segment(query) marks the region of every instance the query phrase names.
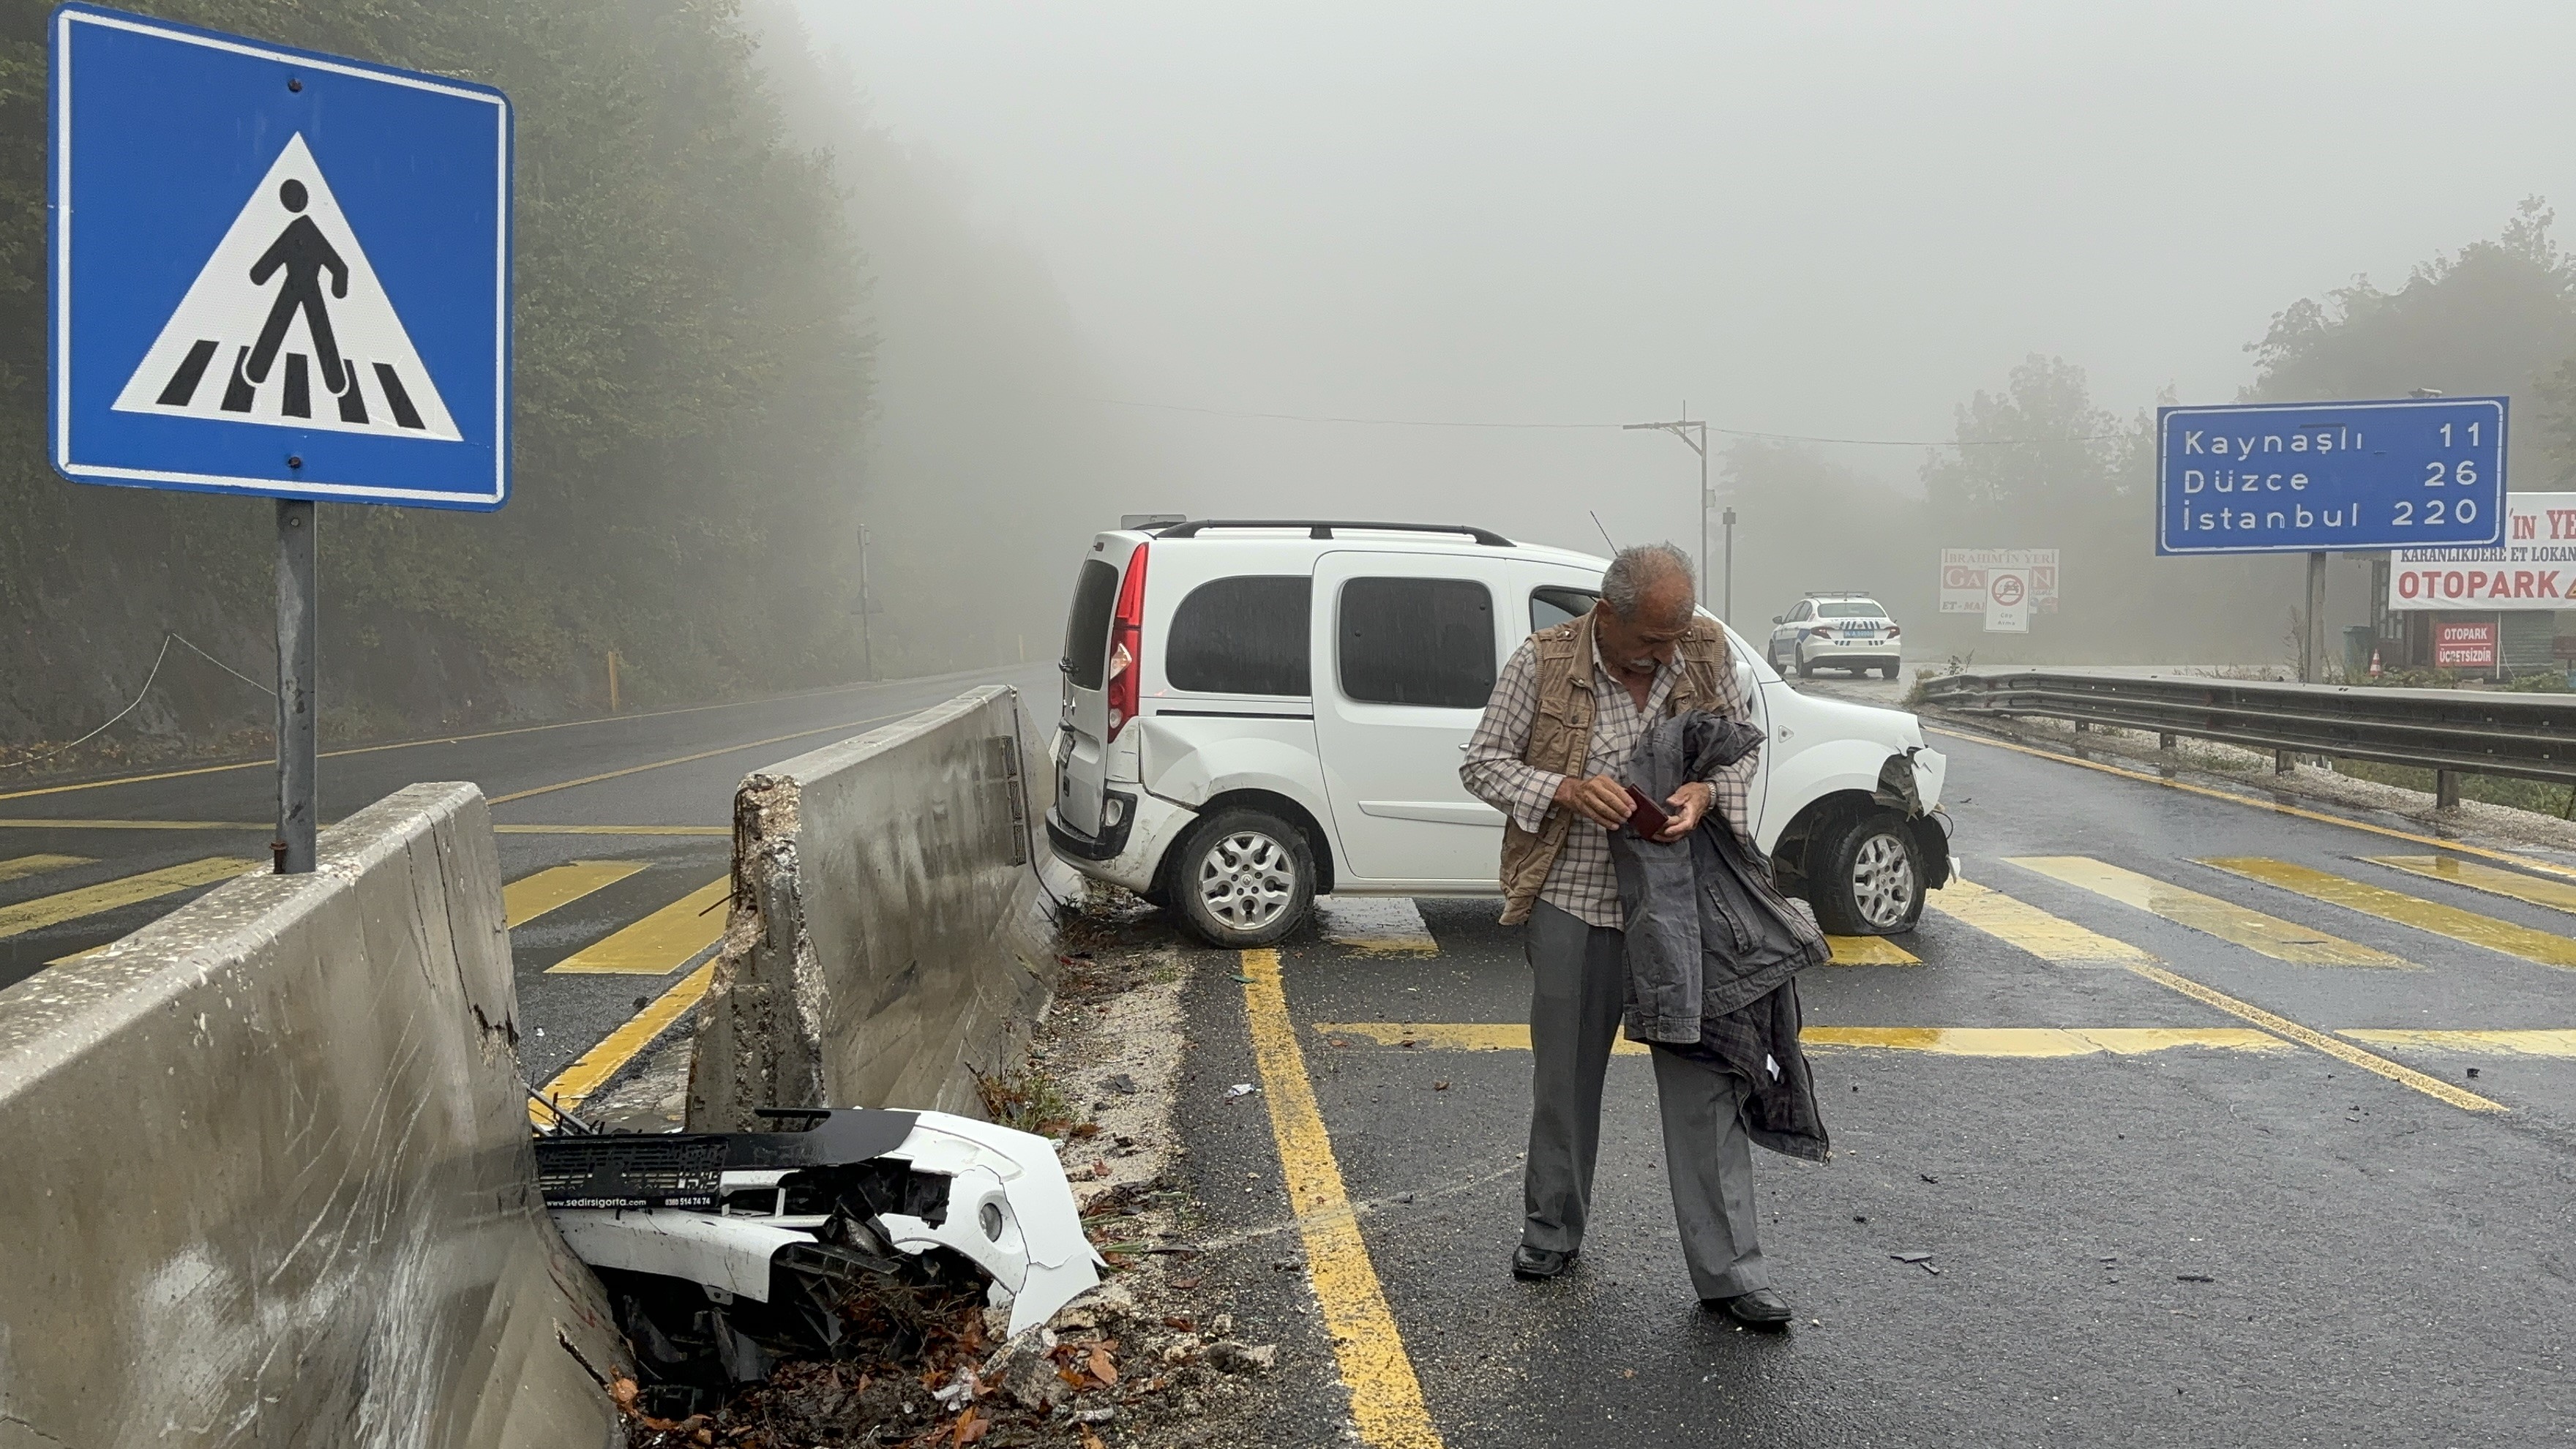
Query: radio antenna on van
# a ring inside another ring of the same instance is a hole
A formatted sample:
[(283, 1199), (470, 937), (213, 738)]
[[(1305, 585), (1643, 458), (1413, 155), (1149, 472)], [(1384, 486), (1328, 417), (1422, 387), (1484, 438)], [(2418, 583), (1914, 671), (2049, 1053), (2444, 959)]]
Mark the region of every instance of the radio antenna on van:
[(1608, 533), (1606, 527), (1599, 518), (1597, 510), (1587, 510), (1614, 555), (1618, 553), (1619, 547)]

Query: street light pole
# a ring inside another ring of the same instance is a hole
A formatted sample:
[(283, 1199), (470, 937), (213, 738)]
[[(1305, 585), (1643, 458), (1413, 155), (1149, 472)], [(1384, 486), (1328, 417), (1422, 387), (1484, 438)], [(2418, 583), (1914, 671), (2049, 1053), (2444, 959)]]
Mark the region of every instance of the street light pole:
[(1670, 432), (1694, 450), (1700, 461), (1699, 520), (1699, 602), (1703, 608), (1708, 601), (1708, 582), (1709, 507), (1712, 500), (1708, 482), (1707, 424), (1703, 421), (1685, 419), (1624, 425), (1623, 430), (1657, 430)]
[(858, 526), (859, 556), (859, 610), (862, 627), (863, 657), (863, 677), (871, 682), (876, 678), (873, 662), (871, 610), (872, 606), (868, 583), (868, 561), (869, 527), (863, 523)]

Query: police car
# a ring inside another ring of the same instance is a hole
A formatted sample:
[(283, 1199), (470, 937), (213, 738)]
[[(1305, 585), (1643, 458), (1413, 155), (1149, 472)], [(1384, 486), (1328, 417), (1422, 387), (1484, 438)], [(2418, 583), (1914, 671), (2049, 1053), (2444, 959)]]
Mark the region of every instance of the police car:
[(1897, 679), (1900, 667), (1899, 626), (1875, 598), (1852, 592), (1811, 592), (1787, 613), (1775, 616), (1767, 654), (1775, 669), (1785, 674), (1793, 668), (1800, 677), (1812, 677), (1818, 669), (1846, 669), (1862, 675), (1875, 668), (1890, 680)]

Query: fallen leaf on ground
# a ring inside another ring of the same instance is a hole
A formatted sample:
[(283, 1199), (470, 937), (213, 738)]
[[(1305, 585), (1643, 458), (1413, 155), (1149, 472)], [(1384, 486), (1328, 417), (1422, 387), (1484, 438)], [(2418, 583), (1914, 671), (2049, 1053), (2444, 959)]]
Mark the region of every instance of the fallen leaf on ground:
[(1103, 1385), (1114, 1385), (1118, 1378), (1114, 1361), (1105, 1346), (1094, 1344), (1089, 1355), (1089, 1367), (1093, 1376)]

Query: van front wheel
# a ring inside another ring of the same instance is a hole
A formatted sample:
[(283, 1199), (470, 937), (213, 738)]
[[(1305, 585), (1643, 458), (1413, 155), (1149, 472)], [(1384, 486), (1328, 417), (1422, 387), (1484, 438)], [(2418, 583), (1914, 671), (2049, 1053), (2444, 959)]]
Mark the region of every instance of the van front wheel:
[(1315, 868), (1304, 834), (1273, 816), (1247, 808), (1231, 808), (1202, 819), (1183, 840), (1166, 888), (1188, 931), (1206, 943), (1227, 950), (1273, 945), (1305, 918), (1314, 894)]
[(1823, 930), (1835, 935), (1881, 935), (1913, 929), (1925, 905), (1925, 875), (1918, 846), (1903, 814), (1881, 808), (1849, 815), (1825, 829), (1810, 845), (1805, 874), (1809, 899)]

